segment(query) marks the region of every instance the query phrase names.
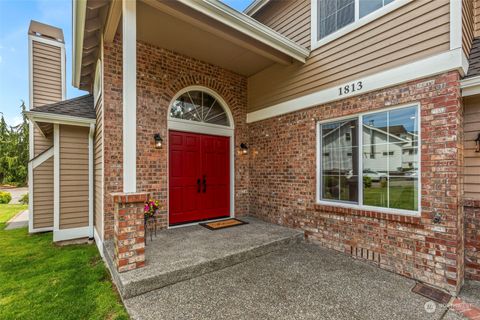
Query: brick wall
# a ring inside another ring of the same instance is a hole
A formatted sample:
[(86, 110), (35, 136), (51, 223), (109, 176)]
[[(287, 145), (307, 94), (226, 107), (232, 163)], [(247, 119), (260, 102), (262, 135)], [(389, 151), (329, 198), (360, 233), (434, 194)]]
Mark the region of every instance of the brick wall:
[[(227, 103), (233, 115), (235, 126), (235, 145), (248, 141), (246, 119), (246, 78), (242, 76), (226, 70), (146, 43), (137, 42), (137, 192), (147, 192), (167, 205), (167, 165), (168, 149), (167, 116), (169, 104), (176, 93), (187, 86), (196, 85), (207, 87), (217, 92)], [(123, 191), (122, 145), (122, 49), (121, 42), (117, 37), (114, 42), (104, 47), (104, 70), (105, 146), (105, 197), (104, 201), (105, 221), (105, 238), (110, 239), (113, 233), (113, 203), (110, 193)], [(235, 162), (235, 213), (239, 215), (248, 214), (248, 157), (236, 155)], [(158, 132), (163, 137), (165, 146), (161, 149), (155, 149), (153, 135)], [(165, 208), (161, 213), (161, 226), (166, 226), (167, 217)]]
[(470, 279), (480, 281), (480, 200), (470, 200), (465, 202), (464, 212), (465, 210), (465, 275), (467, 279)]
[[(463, 281), (463, 208), (461, 204), (462, 185), (463, 137), (462, 111), (458, 73), (452, 72), (437, 76), (289, 114), (249, 124), (249, 142), (251, 150), (249, 170), (250, 180), (250, 213), (268, 221), (304, 230), (311, 241), (356, 257), (371, 260), (382, 268), (453, 291), (457, 290)], [(316, 123), (315, 122), (418, 101), (421, 105), (421, 134), (422, 138), (421, 155), (422, 212), (420, 217), (410, 217), (326, 206), (316, 205)], [(442, 223), (434, 224), (432, 219), (436, 213), (442, 214)]]

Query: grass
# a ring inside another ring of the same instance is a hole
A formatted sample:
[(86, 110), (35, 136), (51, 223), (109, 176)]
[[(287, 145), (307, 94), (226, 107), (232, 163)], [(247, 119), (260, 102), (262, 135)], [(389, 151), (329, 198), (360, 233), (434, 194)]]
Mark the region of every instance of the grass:
[(111, 282), (110, 277), (95, 245), (73, 245), (60, 247), (53, 244), (51, 233), (29, 235), (26, 228), (11, 230), (3, 230), (5, 222), (26, 207), (19, 205), (0, 205), (0, 319), (125, 319), (129, 318)]
[(3, 230), (4, 226), (6, 223), (8, 221), (18, 213), (22, 211), (27, 209), (28, 207), (27, 205), (7, 204), (0, 204), (0, 230)]
[[(408, 210), (417, 210), (417, 196), (416, 189), (412, 186), (391, 186), (389, 191), (390, 195), (390, 208), (394, 208)], [(387, 188), (377, 188), (374, 187), (370, 188), (365, 188), (363, 192), (364, 194), (364, 204), (368, 205), (384, 207), (387, 205)]]

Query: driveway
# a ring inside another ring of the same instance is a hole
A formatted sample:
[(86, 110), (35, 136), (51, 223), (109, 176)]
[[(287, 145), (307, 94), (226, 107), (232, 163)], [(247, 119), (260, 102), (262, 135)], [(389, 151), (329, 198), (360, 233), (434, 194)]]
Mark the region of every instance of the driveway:
[(380, 269), (370, 264), (355, 260), (342, 254), (311, 244), (300, 243), (236, 265), (192, 279), (174, 284), (124, 301), (127, 308), (133, 319), (370, 319), (403, 319), (463, 319), (445, 306), (436, 304), (434, 313), (427, 313), (424, 306), (430, 300), (411, 292), (415, 281)]

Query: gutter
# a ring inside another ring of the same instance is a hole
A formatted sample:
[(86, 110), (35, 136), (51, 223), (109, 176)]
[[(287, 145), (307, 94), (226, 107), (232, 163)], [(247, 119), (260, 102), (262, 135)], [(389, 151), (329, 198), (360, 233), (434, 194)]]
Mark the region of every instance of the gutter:
[(72, 64), (73, 68), (72, 77), (72, 85), (77, 88), (80, 86), (81, 72), (82, 62), (83, 46), (85, 27), (86, 14), (87, 4), (87, 0), (72, 0), (72, 19), (73, 29), (72, 27), (73, 51)]
[(480, 76), (474, 76), (476, 77), (471, 77), (460, 81), (460, 86), (462, 93), (463, 97), (476, 95), (480, 94)]
[(96, 123), (96, 119), (72, 116), (62, 115), (57, 114), (53, 113), (42, 112), (30, 111), (25, 111), (24, 113), (28, 119), (34, 122), (42, 122), (58, 124), (78, 125), (83, 126), (89, 126)]

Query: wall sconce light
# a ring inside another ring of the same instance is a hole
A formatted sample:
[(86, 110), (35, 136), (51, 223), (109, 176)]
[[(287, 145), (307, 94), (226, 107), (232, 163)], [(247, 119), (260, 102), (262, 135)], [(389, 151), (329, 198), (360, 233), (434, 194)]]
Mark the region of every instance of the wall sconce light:
[(161, 149), (162, 147), (163, 140), (159, 133), (156, 133), (154, 136), (155, 144), (155, 148), (157, 149)]
[(480, 133), (479, 133), (475, 141), (475, 152), (480, 152)]
[(240, 146), (240, 150), (242, 154), (247, 154), (248, 152), (248, 147), (246, 143), (241, 143)]

